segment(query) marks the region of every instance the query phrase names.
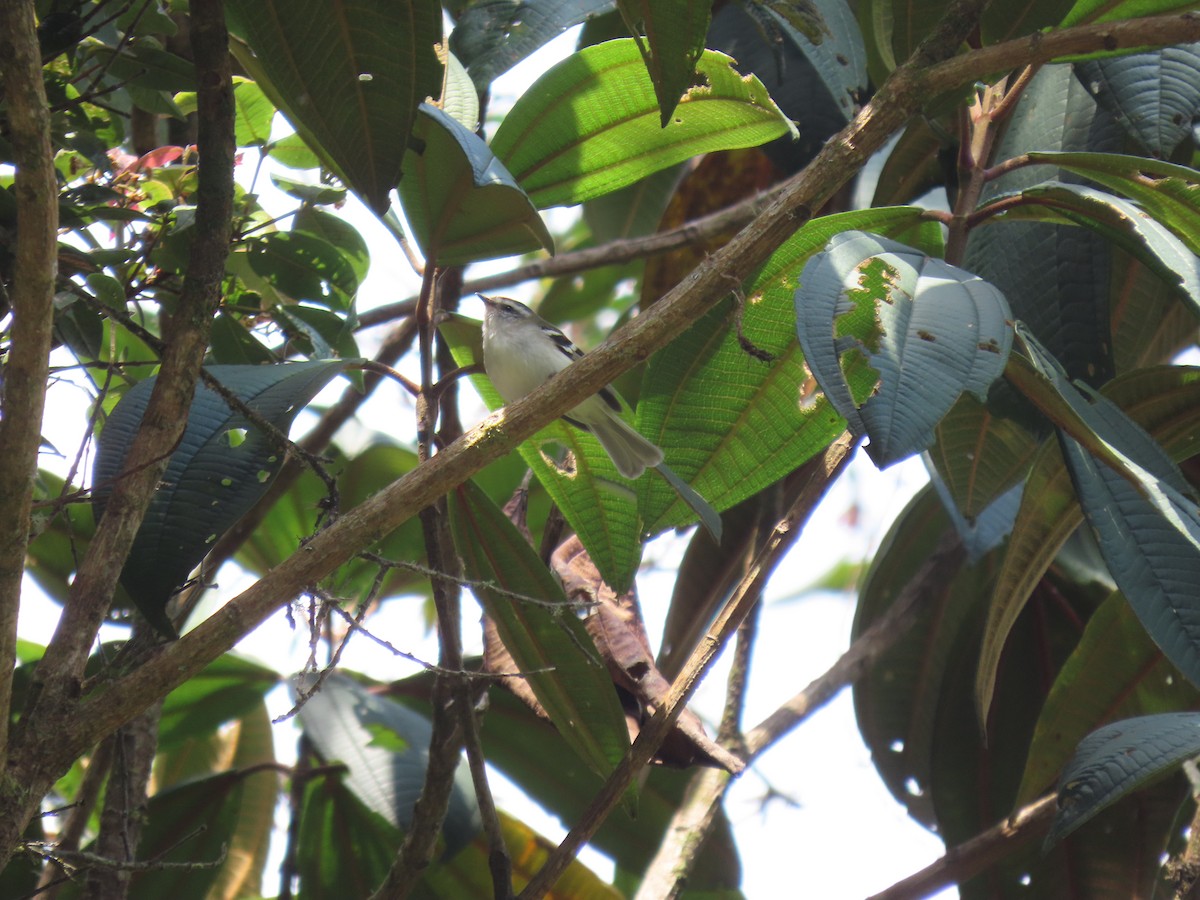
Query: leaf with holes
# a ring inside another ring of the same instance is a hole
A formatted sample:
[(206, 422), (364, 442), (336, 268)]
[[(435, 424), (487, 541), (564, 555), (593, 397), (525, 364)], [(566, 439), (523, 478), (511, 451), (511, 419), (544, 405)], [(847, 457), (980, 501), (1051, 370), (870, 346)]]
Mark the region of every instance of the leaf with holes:
[(647, 70), (651, 78), (660, 109), (662, 127), (666, 127), (682, 95), (691, 85), (696, 63), (704, 49), (711, 13), (711, 5), (690, 0), (618, 0), (618, 9), (636, 37)]
[[(805, 360), (795, 333), (793, 296), (803, 264), (835, 235), (848, 228), (869, 228), (907, 239), (933, 252), (941, 248), (941, 232), (937, 224), (923, 220), (920, 209), (908, 207), (856, 211), (815, 219), (789, 238), (742, 287), (745, 298), (739, 326), (730, 302), (720, 304), (652, 358), (642, 381), (638, 430), (663, 449), (668, 463), (717, 509), (726, 510), (821, 452), (846, 426), (824, 397), (805, 394)], [(637, 485), (641, 511), (650, 534), (692, 522), (695, 517), (658, 478), (642, 478)], [(850, 378), (855, 397), (863, 398), (870, 389), (870, 375), (862, 365)]]
[[(175, 632), (165, 611), (166, 602), (219, 537), (257, 501), (282, 463), (284, 450), (240, 412), (233, 410), (219, 393), (198, 381), (183, 437), (170, 459), (159, 489), (154, 495), (122, 571), (121, 581), (145, 617), (162, 633), (173, 636)], [(211, 366), (206, 370), (257, 415), (285, 433), (298, 412), (334, 377), (347, 367), (344, 361), (316, 361), (268, 366)], [(139, 429), (156, 380), (156, 375), (132, 387), (112, 411), (100, 436), (93, 475), (95, 515), (99, 521)]]
[(1170, 157), (1175, 147), (1189, 134), (1194, 115), (1200, 110), (1200, 43), (1161, 48), (1145, 52), (1076, 63), (1076, 74), (1099, 103), (1108, 108), (1135, 139), (1156, 157)]
[[(871, 437), (867, 452), (881, 469), (927, 447), (933, 442), (933, 429), (964, 391), (984, 400), (989, 388), (1004, 369), (1012, 341), (1009, 306), (1001, 293), (981, 279), (905, 245), (863, 232), (845, 232), (834, 237), (823, 252), (806, 263), (795, 297), (798, 334), (810, 370), (835, 409), (847, 420), (853, 433)], [(874, 394), (860, 405), (855, 402), (841, 367), (864, 362), (878, 374)]]

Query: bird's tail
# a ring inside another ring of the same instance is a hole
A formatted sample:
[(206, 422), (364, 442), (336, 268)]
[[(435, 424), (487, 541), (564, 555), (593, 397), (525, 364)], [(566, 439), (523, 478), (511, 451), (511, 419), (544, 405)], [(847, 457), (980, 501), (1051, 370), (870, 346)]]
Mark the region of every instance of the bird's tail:
[(590, 425), (590, 429), (599, 441), (622, 476), (633, 480), (642, 475), (647, 467), (656, 467), (663, 462), (663, 451), (644, 437), (622, 419), (613, 416), (602, 421)]

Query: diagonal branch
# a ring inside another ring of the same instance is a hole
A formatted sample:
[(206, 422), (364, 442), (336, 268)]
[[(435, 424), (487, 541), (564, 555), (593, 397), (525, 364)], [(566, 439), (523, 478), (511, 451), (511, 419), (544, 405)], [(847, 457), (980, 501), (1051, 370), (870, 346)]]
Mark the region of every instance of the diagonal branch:
[[(75, 756), (203, 668), (308, 585), (323, 577), (368, 544), (395, 529), (432, 502), (667, 343), (728, 294), (731, 279), (742, 280), (866, 162), (929, 98), (992, 72), (1055, 58), (1070, 49), (1081, 53), (1076, 28), (1007, 42), (984, 51), (966, 53), (951, 66), (919, 59), (900, 67), (850, 125), (829, 141), (811, 165), (785, 183), (781, 196), (753, 223), (705, 261), (665, 297), (598, 348), (522, 400), (490, 416), (437, 455), (351, 511), (194, 630), (135, 671), (91, 695), (29, 739), (44, 754), (27, 768), (20, 786), (12, 779), (0, 787), (0, 856), (9, 852), (47, 785)], [(1200, 16), (1182, 14), (1136, 20), (1104, 31), (1088, 25), (1089, 49), (1142, 47), (1200, 40)], [(960, 17), (979, 4), (959, 1), (949, 8)]]

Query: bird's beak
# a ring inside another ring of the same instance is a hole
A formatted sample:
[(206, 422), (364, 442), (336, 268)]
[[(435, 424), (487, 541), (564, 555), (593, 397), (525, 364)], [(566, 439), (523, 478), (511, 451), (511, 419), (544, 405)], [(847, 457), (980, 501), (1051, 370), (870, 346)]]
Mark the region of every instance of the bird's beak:
[(491, 307), (495, 304), (491, 297), (486, 296), (481, 293), (476, 293), (476, 296), (484, 303), (486, 307)]

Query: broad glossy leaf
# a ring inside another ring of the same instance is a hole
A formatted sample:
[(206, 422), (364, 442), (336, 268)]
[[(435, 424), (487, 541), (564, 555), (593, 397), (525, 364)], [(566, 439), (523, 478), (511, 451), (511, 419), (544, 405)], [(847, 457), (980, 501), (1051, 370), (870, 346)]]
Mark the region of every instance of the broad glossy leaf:
[[(1011, 343), (1010, 311), (1003, 295), (981, 279), (902, 244), (862, 232), (846, 232), (834, 237), (823, 252), (806, 263), (796, 295), (797, 327), (809, 368), (836, 410), (846, 418), (853, 433), (870, 436), (867, 452), (881, 468), (923, 449), (933, 442), (933, 428), (961, 394), (968, 392), (982, 400), (1003, 370)], [(863, 360), (878, 376), (877, 387), (861, 406), (852, 396), (841, 369), (843, 360)]]
[(1036, 32), (1058, 23), (1071, 7), (1073, 0), (1037, 0), (1019, 4), (989, 4), (984, 11), (980, 26), (981, 37), (985, 46)]
[(705, 40), (711, 15), (711, 3), (688, 0), (618, 0), (617, 4), (625, 21), (633, 31), (655, 90), (661, 114), (661, 126), (666, 127), (682, 95), (691, 86), (696, 63), (705, 48)]
[(489, 0), (471, 4), (460, 16), (450, 37), (451, 49), (463, 62), (477, 87), (482, 89), (498, 76), (568, 29), (615, 9), (616, 0), (543, 0), (531, 3), (520, 0)]
[(1058, 787), (1058, 812), (1046, 840), (1047, 847), (1062, 839), (1112, 803), (1143, 785), (1152, 778), (1200, 753), (1200, 713), (1180, 712), (1132, 718), (1098, 729), (1082, 741), (1060, 777)]
[[(164, 605), (221, 534), (254, 504), (282, 463), (283, 451), (240, 413), (233, 411), (220, 395), (198, 381), (185, 432), (166, 469), (161, 488), (154, 494), (120, 578), (146, 618), (165, 634), (173, 633)], [(302, 407), (346, 367), (340, 360), (263, 366), (211, 366), (207, 371), (256, 413), (285, 433)], [(110, 415), (101, 436), (93, 473), (94, 505), (98, 521), (139, 428), (155, 382), (152, 376), (131, 388)]]
[(290, 231), (265, 234), (247, 243), (245, 252), (251, 269), (273, 287), (294, 300), (310, 302), (339, 310), (350, 309), (358, 288), (358, 277), (352, 264), (334, 245), (320, 237), (304, 232)]
[(1163, 48), (1151, 51), (1076, 63), (1076, 73), (1100, 103), (1108, 108), (1140, 145), (1159, 158), (1169, 157), (1176, 146), (1189, 135), (1193, 117), (1200, 108), (1200, 43)]
[(213, 321), (210, 336), (210, 349), (213, 361), (218, 364), (231, 365), (258, 365), (278, 362), (277, 356), (255, 336), (250, 331), (243, 322), (226, 311), (221, 311)]
[(934, 0), (866, 0), (856, 5), (857, 12), (867, 51), (872, 78), (878, 85), (899, 64), (907, 60), (918, 44), (940, 19), (945, 10), (945, 4)]
[(1064, 455), (1086, 517), (1095, 532), (1110, 572), (1156, 643), (1193, 684), (1200, 685), (1200, 605), (1196, 597), (1196, 585), (1200, 583), (1200, 516), (1194, 499), (1178, 491), (1169, 473), (1164, 478), (1157, 469), (1146, 470), (1136, 485), (1096, 459), (1073, 440), (1064, 436)]
[(929, 457), (962, 515), (970, 519), (980, 515), (1000, 495), (1022, 479), (1031, 463), (1039, 441), (1017, 422), (994, 413), (970, 395), (960, 398), (936, 426), (936, 441), (929, 451)]
[(532, 202), (483, 140), (444, 112), (424, 103), (414, 127), (412, 147), (405, 158), (400, 194), (407, 219), (427, 260), (442, 267), (543, 249), (553, 252), (554, 242)]
[(359, 285), (366, 277), (370, 267), (370, 253), (366, 242), (358, 230), (343, 218), (332, 213), (306, 204), (293, 216), (291, 231), (315, 236), (324, 240), (336, 247), (353, 271)]
[(683, 175), (679, 167), (672, 167), (653, 174), (617, 191), (587, 201), (583, 206), (583, 217), (597, 243), (653, 233), (658, 227), (663, 214)]
[[(992, 594), (975, 680), (978, 709), (987, 710), (999, 657), (1009, 631), (1031, 593), (1065, 541), (1084, 519), (1058, 444), (1051, 442), (1045, 444), (1034, 459), (1010, 542)], [(1195, 438), (1200, 432), (1200, 372), (1182, 367), (1161, 367), (1123, 375), (1106, 386), (1104, 393), (1127, 413), (1176, 459), (1184, 459), (1195, 453)]]
[(625, 38), (582, 49), (548, 71), (518, 100), (497, 131), (490, 146), (539, 208), (579, 203), (626, 186), (654, 172), (708, 151), (758, 145), (795, 131), (756, 78), (738, 75), (729, 56), (706, 50), (697, 63), (699, 85), (686, 93), (666, 128), (660, 126), (658, 102), (634, 40)]
[[(204, 863), (217, 863), (227, 851), (235, 830), (247, 778), (242, 772), (225, 772), (158, 792), (150, 798), (141, 830), (142, 837), (136, 850), (136, 860), (153, 859), (168, 865), (147, 868), (132, 874), (129, 890), (130, 897), (170, 897), (179, 900), (206, 900), (219, 874), (219, 867), (198, 865)], [(69, 900), (83, 896), (73, 888), (83, 883), (77, 880), (61, 895)], [(94, 851), (94, 845), (84, 849)]]
[[(431, 867), (413, 894), (415, 900), (458, 900), (462, 898), (483, 898), (496, 895), (492, 870), (489, 864), (489, 849), (482, 838), (478, 838), (462, 852), (443, 864)], [(501, 836), (512, 862), (513, 890), (519, 892), (545, 864), (557, 844), (537, 833), (528, 826), (502, 811), (498, 811)], [(625, 895), (604, 881), (577, 860), (573, 860), (551, 890), (542, 896), (547, 900), (623, 900)]]
[[(899, 235), (935, 250), (940, 245), (940, 230), (921, 222), (921, 211), (912, 207), (844, 213), (813, 220), (782, 245), (744, 286), (743, 334), (752, 344), (776, 357), (768, 362), (750, 355), (737, 339), (733, 306), (722, 303), (652, 358), (643, 381), (638, 428), (663, 449), (669, 464), (718, 510), (725, 510), (791, 471), (828, 445), (845, 428), (843, 420), (822, 396), (806, 398), (808, 374), (794, 328), (793, 295), (804, 263), (841, 230), (866, 227)], [(690, 513), (664, 483), (644, 477), (638, 484), (640, 508), (650, 534), (694, 520)], [(854, 375), (855, 397), (864, 398), (873, 383), (860, 368)]]
[(418, 103), (441, 92), (442, 70), (433, 48), (442, 37), (441, 5), (429, 0), (233, 0), (226, 6), (235, 31), (244, 38), (251, 52), (235, 44), (235, 51), (248, 72), (314, 150), (379, 215), (388, 210), (388, 192), (396, 186)]
[[(432, 726), (426, 717), (371, 691), (349, 677), (335, 673), (326, 678), (320, 689), (299, 708), (299, 719), (305, 733), (327, 763), (344, 763), (348, 771), (343, 783), (363, 805), (395, 828), (405, 830), (412, 821), (413, 807), (424, 785)], [(449, 856), (468, 844), (482, 825), (465, 759), (458, 767), (442, 832)], [(309, 689), (313, 680), (305, 679), (292, 688)]]
[(1029, 154), (1032, 160), (1053, 165), (1098, 183), (1133, 200), (1183, 240), (1194, 253), (1200, 253), (1200, 173), (1187, 167), (1148, 158), (1107, 153), (1057, 153), (1035, 152)]
[(216, 731), (220, 725), (248, 714), (260, 704), (263, 698), (281, 679), (280, 674), (250, 661), (226, 653), (164, 698), (159, 725), (159, 747), (163, 748)]
[(1178, 287), (1194, 309), (1200, 312), (1200, 262), (1187, 245), (1161, 223), (1147, 215), (1138, 205), (1125, 199), (1087, 186), (1048, 182), (1022, 191), (1022, 196), (1037, 205), (1015, 212), (1017, 217), (1043, 206), (1077, 224), (1087, 227), (1109, 241), (1121, 245), (1174, 287)]
[(1115, 593), (1089, 619), (1081, 641), (1057, 675), (1041, 711), (1017, 801), (1019, 806), (1032, 801), (1053, 785), (1075, 746), (1092, 730), (1114, 720), (1193, 707), (1200, 703), (1200, 693), (1177, 672), (1147, 635), (1125, 598)]
[[(641, 553), (642, 521), (630, 483), (620, 476), (595, 437), (560, 420), (550, 424), (520, 446), (519, 452), (582, 541), (608, 584), (618, 591), (625, 591), (632, 581)], [(468, 366), (482, 361), (479, 324), (461, 317), (443, 323), (440, 328), (459, 366)], [(487, 407), (493, 411), (505, 404), (485, 375), (471, 375), (472, 383)], [(564, 464), (563, 451), (574, 457), (573, 472)], [(645, 476), (640, 481), (649, 481), (654, 476)]]
[[(736, 58), (739, 71), (752, 73), (759, 78), (783, 114), (801, 124), (799, 137), (791, 140), (780, 138), (762, 149), (785, 173), (798, 171), (817, 154), (824, 142), (848, 122), (867, 93), (866, 55), (857, 21), (844, 0), (818, 0), (803, 3), (759, 1), (721, 5), (715, 12), (707, 46)], [(817, 16), (812, 28), (802, 29), (793, 24), (791, 12), (798, 11), (802, 17), (807, 10)]]
[[(910, 816), (927, 827), (936, 822), (930, 796), (920, 788), (931, 782), (932, 729), (946, 664), (968, 611), (947, 585), (924, 603), (919, 618), (902, 639), (880, 657), (852, 686), (857, 722), (879, 775), (898, 802), (905, 806)], [(852, 633), (853, 637), (859, 636), (892, 605), (901, 589), (933, 551), (941, 535), (952, 526), (931, 487), (919, 492), (892, 524), (873, 560), (859, 593)]]
[(310, 779), (305, 786), (298, 839), (298, 867), (305, 900), (343, 900), (347, 897), (367, 897), (378, 888), (388, 873), (402, 838), (400, 831), (383, 816), (366, 806), (347, 785), (348, 777), (335, 772)]
[(611, 679), (575, 609), (571, 608), (562, 589), (525, 538), (497, 506), (469, 481), (453, 491), (449, 502), (451, 531), (474, 592), (497, 627), (500, 637), (537, 698), (572, 750), (601, 776), (608, 774), (628, 749), (628, 729)]

